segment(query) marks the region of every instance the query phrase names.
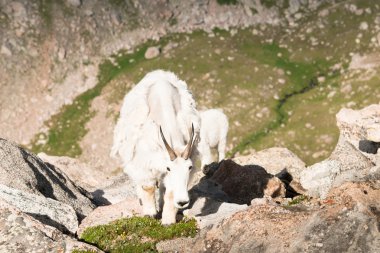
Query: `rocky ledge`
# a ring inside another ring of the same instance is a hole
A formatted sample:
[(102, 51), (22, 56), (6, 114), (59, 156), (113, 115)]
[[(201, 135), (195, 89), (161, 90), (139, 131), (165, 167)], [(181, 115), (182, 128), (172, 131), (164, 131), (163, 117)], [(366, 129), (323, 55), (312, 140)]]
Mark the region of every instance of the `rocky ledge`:
[[(289, 150), (282, 148), (272, 148), (246, 156), (211, 164), (193, 184), (190, 193), (192, 201), (189, 209), (183, 211), (183, 215), (196, 218), (200, 231), (196, 237), (175, 239), (158, 243), (157, 250), (165, 252), (380, 252), (380, 163), (379, 142), (380, 104), (370, 106), (358, 111), (343, 109), (336, 116), (341, 135), (335, 150), (328, 159), (308, 167)], [(91, 167), (72, 158), (41, 156), (44, 160), (9, 141), (0, 139), (0, 220), (0, 252), (33, 252), (85, 250), (100, 252), (97, 248), (79, 241), (77, 237), (88, 227), (108, 223), (117, 219), (141, 214), (141, 209), (135, 196), (132, 184), (124, 175), (100, 179), (91, 173)]]

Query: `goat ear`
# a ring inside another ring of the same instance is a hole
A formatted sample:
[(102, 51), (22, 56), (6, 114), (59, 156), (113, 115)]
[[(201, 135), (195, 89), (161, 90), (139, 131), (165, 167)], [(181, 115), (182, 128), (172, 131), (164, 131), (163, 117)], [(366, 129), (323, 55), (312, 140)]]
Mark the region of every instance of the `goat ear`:
[(161, 137), (164, 143), (165, 147), (169, 154), (171, 161), (175, 160), (177, 157), (177, 156), (174, 151), (167, 142), (163, 133), (162, 130), (161, 125), (160, 127), (160, 131)]
[(194, 127), (192, 123), (191, 130), (190, 132), (189, 130), (190, 137), (189, 142), (188, 142), (186, 147), (182, 154), (181, 153), (181, 157), (185, 159), (186, 160), (191, 156), (194, 140)]

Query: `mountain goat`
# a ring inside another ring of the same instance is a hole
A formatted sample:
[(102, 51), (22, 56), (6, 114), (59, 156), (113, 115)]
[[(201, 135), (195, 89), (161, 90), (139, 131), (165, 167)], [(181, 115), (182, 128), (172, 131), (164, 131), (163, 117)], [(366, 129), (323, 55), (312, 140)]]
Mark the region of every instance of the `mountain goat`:
[(226, 142), (228, 129), (229, 128), (228, 119), (221, 109), (210, 109), (200, 113), (201, 120), (200, 141), (198, 147), (201, 157), (201, 168), (204, 169), (204, 166), (211, 163), (213, 161), (211, 152), (211, 148), (217, 148), (218, 152), (218, 157), (219, 161), (223, 160), (225, 157)]
[(200, 126), (200, 118), (196, 108), (195, 102), (184, 81), (179, 80), (175, 74), (161, 70), (157, 70), (149, 73), (125, 96), (118, 121), (114, 130), (114, 141), (111, 153), (114, 157), (117, 153), (121, 156), (124, 166), (124, 170), (135, 183), (136, 191), (142, 205), (144, 215), (153, 216), (157, 215), (155, 192), (157, 185), (160, 191), (159, 207), (162, 211), (162, 224), (170, 224), (175, 223), (178, 209), (187, 207), (189, 203), (188, 184), (196, 152), (192, 152), (197, 146)]

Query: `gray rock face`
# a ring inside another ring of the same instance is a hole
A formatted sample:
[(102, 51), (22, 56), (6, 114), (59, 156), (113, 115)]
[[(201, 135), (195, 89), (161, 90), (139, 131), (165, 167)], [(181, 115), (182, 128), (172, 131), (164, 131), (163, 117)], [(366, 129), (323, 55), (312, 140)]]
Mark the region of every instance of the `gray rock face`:
[[(336, 116), (337, 120), (337, 124), (342, 136), (348, 141), (353, 144), (356, 149), (363, 150), (360, 146), (360, 142), (366, 141), (378, 143), (380, 142), (380, 104), (375, 104), (362, 109), (363, 110), (341, 109), (340, 111)], [(378, 153), (376, 149), (374, 153)]]
[(247, 209), (249, 207), (246, 205), (242, 205), (224, 202), (222, 202), (209, 198), (202, 197), (197, 199), (190, 209), (185, 210), (184, 213), (187, 217), (196, 218), (197, 224), (201, 229), (211, 225), (217, 224), (223, 220), (223, 219), (228, 218), (237, 212)]
[(57, 167), (71, 179), (76, 184), (84, 188), (89, 191), (91, 191), (97, 188), (101, 188), (105, 182), (104, 178), (107, 178), (106, 174), (92, 168), (88, 165), (74, 158), (63, 156), (50, 156), (44, 153), (39, 153), (38, 156), (46, 163)]
[(90, 195), (83, 189), (77, 186), (59, 169), (45, 163), (36, 156), (21, 148), (9, 141), (0, 138), (0, 184), (25, 192), (53, 199), (69, 205), (73, 207), (80, 219), (82, 218), (92, 211), (95, 206), (89, 198)]
[(380, 105), (372, 105), (358, 111), (347, 109), (342, 109), (337, 115), (337, 123), (340, 130), (340, 137), (337, 146), (329, 158), (322, 162), (313, 165), (302, 171), (300, 179), (302, 187), (306, 189), (311, 196), (325, 198), (329, 190), (333, 187), (339, 186), (346, 182), (354, 182), (370, 180), (375, 181), (380, 179), (379, 169), (377, 169), (380, 164), (380, 155), (377, 151), (378, 147), (378, 143), (374, 142), (376, 134), (380, 134)]
[(76, 213), (72, 207), (66, 204), (61, 203), (61, 202), (33, 194), (23, 192), (19, 190), (13, 189), (4, 185), (0, 184), (0, 198), (9, 204), (16, 207), (21, 211), (33, 217), (43, 223), (49, 225), (58, 229), (63, 232), (68, 233), (75, 234), (77, 230), (78, 226), (78, 222)]
[(95, 252), (101, 252), (100, 250), (90, 245), (80, 242), (73, 238), (63, 234), (57, 229), (41, 223), (30, 216), (25, 214), (18, 209), (0, 200), (0, 252), (42, 252), (40, 253), (49, 252), (71, 252), (75, 249), (79, 250)]

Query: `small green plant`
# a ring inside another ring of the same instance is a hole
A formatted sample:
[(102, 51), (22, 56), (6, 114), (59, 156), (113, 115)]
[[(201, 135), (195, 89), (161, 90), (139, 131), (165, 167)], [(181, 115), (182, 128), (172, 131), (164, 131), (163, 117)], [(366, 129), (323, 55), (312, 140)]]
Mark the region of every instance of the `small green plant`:
[(260, 0), (261, 4), (268, 8), (270, 8), (274, 6), (275, 6), (277, 1), (275, 0), (261, 0), (261, 2)]
[(92, 244), (107, 252), (132, 252), (136, 253), (141, 252), (157, 252), (155, 245), (160, 241), (181, 237), (193, 237), (196, 235), (197, 231), (196, 221), (193, 219), (185, 220), (169, 226), (163, 226), (160, 221), (149, 217), (133, 217), (131, 218), (126, 218), (115, 221), (106, 225), (102, 225), (94, 227), (87, 228), (82, 235), (81, 239), (88, 243)]
[(291, 201), (289, 201), (287, 205), (290, 206), (296, 205), (302, 203), (300, 202), (309, 201), (310, 199), (309, 197), (304, 195), (301, 195), (299, 196), (294, 197)]
[(71, 252), (74, 253), (97, 253), (97, 251), (93, 250), (89, 250), (79, 249), (75, 249)]
[(223, 5), (236, 5), (238, 1), (239, 0), (217, 0), (218, 4)]
[(53, 8), (53, 1), (51, 0), (39, 0), (39, 12), (42, 19), (46, 25), (46, 26), (49, 31), (52, 27), (53, 23), (53, 18), (52, 14)]

